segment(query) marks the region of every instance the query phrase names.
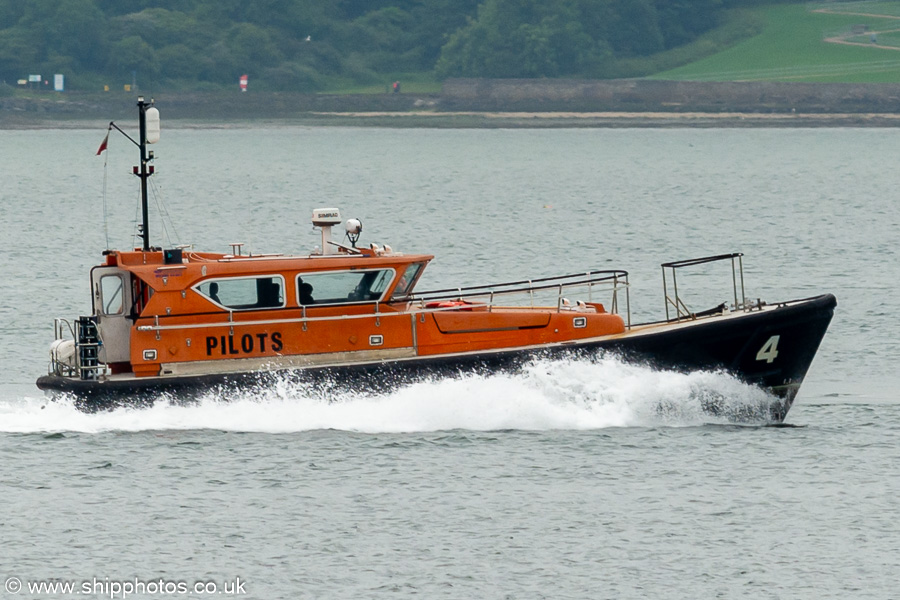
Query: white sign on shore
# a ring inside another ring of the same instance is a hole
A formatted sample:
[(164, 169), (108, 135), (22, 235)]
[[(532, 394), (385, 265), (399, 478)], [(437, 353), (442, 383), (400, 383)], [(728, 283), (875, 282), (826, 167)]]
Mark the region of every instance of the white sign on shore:
[(54, 90), (58, 92), (64, 92), (64, 74), (54, 74)]

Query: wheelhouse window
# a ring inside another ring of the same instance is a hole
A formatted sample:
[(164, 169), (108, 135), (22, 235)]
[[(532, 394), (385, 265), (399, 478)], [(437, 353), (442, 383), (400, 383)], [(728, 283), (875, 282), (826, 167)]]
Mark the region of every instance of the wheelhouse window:
[(232, 310), (251, 310), (273, 308), (279, 308), (284, 306), (284, 279), (280, 276), (275, 276), (224, 278), (204, 281), (193, 289), (216, 304)]
[(298, 303), (302, 305), (313, 305), (380, 301), (396, 273), (391, 269), (380, 270), (327, 272), (302, 274), (297, 277), (297, 283)]
[(117, 275), (106, 275), (100, 278), (100, 288), (102, 307), (102, 313), (107, 315), (122, 314), (124, 311), (124, 282), (121, 276)]
[(395, 300), (403, 298), (409, 295), (423, 267), (424, 263), (412, 263), (405, 270), (393, 292), (392, 300)]

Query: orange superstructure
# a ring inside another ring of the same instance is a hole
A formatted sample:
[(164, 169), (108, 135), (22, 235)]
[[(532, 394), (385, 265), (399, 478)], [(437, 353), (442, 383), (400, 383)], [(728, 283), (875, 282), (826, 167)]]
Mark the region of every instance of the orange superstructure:
[(91, 271), (97, 329), (103, 343), (98, 358), (114, 374), (132, 373), (136, 377), (181, 375), (417, 357), (557, 343), (624, 332), (625, 324), (619, 315), (607, 313), (600, 303), (567, 308), (562, 302), (551, 306), (504, 306), (496, 302), (464, 302), (462, 293), (443, 301), (413, 300), (413, 288), (433, 255), (404, 255), (381, 249), (357, 249), (340, 246), (332, 255), (286, 256), (274, 255), (248, 256), (179, 251), (117, 251), (107, 254), (106, 263)]

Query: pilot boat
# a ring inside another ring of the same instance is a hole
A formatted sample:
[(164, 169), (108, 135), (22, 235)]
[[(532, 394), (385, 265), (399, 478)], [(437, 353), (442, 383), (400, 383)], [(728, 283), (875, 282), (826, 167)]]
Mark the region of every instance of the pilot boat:
[[(666, 318), (657, 322), (632, 323), (627, 270), (590, 270), (580, 273), (496, 284), (419, 291), (416, 286), (433, 255), (399, 253), (388, 246), (358, 245), (362, 227), (357, 219), (343, 219), (338, 208), (314, 208), (311, 223), (321, 230), (321, 246), (308, 255), (244, 254), (240, 244), (232, 245), (230, 253), (199, 252), (189, 247), (165, 248), (150, 246), (146, 181), (154, 172), (146, 146), (159, 138), (158, 110), (138, 99), (140, 166), (134, 168), (142, 187), (142, 248), (105, 251), (103, 261), (90, 271), (92, 314), (74, 319), (55, 319), (48, 374), (37, 379), (37, 386), (54, 394), (70, 394), (82, 410), (96, 410), (127, 403), (146, 403), (165, 396), (190, 399), (195, 392), (217, 386), (264, 384), (272, 378), (286, 376), (311, 385), (381, 390), (429, 376), (518, 369), (539, 357), (592, 357), (609, 353), (669, 370), (722, 370), (767, 391), (772, 397), (766, 420), (777, 423), (784, 420), (830, 323), (837, 302), (832, 294), (771, 304), (745, 298), (741, 252), (662, 264)], [(678, 290), (677, 274), (683, 269), (722, 261), (731, 263), (730, 301), (705, 311), (691, 312)], [(343, 225), (347, 235), (340, 243), (333, 239), (333, 228)]]

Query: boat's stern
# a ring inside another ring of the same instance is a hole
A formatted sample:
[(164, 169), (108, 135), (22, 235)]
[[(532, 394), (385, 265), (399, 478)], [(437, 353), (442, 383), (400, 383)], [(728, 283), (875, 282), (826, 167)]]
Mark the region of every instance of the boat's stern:
[(54, 341), (50, 344), (48, 374), (39, 378), (36, 384), (41, 389), (48, 390), (67, 391), (69, 386), (67, 382), (88, 382), (97, 381), (109, 371), (107, 365), (100, 362), (101, 343), (96, 317), (87, 316), (78, 318), (71, 322), (66, 319), (58, 318), (54, 320)]

